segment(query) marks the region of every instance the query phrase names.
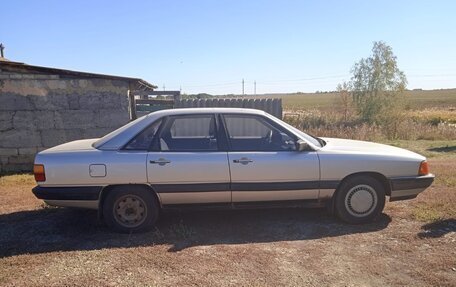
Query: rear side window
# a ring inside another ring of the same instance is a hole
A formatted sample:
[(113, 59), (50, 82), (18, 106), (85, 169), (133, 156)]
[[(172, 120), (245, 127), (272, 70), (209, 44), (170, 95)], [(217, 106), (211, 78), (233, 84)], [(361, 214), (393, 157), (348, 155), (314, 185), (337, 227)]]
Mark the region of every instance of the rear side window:
[(191, 116), (182, 116), (170, 117), (162, 131), (159, 139), (160, 151), (214, 151), (218, 150), (215, 117), (212, 115), (193, 115)]
[(205, 117), (197, 117), (179, 118), (175, 118), (171, 126), (170, 132), (172, 139), (187, 138), (208, 138), (214, 135), (214, 122), (211, 116)]
[(140, 133), (132, 140), (128, 143), (124, 149), (129, 150), (148, 150), (151, 146), (153, 140), (159, 128), (162, 121), (163, 120), (157, 120), (146, 128)]

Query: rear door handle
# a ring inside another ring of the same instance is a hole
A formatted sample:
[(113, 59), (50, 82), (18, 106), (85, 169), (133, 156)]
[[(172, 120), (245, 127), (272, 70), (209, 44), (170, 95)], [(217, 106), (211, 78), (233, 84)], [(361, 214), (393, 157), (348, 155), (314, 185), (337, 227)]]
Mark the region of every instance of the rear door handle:
[(159, 158), (158, 160), (150, 160), (150, 163), (153, 164), (157, 164), (162, 166), (167, 164), (172, 162), (163, 158)]
[(249, 163), (253, 162), (253, 160), (243, 157), (243, 158), (233, 160), (234, 163), (240, 163), (245, 165)]

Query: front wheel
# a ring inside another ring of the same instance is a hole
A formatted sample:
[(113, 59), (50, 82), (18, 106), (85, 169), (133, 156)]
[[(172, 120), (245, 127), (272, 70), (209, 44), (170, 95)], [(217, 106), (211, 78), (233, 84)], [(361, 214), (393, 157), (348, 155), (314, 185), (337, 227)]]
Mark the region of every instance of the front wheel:
[(374, 219), (382, 212), (385, 204), (385, 190), (382, 184), (375, 178), (367, 176), (359, 176), (350, 178), (343, 182), (336, 194), (335, 203), (335, 211), (339, 218), (346, 222), (353, 224), (359, 224), (371, 222)]
[(107, 225), (117, 231), (126, 233), (131, 232), (142, 232), (151, 229), (158, 218), (159, 210), (158, 204), (153, 194), (145, 188), (134, 186), (119, 186), (110, 190), (103, 204), (103, 215)]

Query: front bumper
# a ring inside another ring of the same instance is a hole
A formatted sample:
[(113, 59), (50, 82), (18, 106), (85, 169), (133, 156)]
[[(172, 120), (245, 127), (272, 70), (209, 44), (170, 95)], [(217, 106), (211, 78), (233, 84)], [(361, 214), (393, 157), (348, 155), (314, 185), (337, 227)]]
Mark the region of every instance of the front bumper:
[(435, 176), (433, 174), (429, 174), (424, 176), (404, 177), (400, 177), (390, 178), (391, 191), (390, 200), (391, 201), (403, 200), (415, 198), (418, 194), (422, 192), (432, 184), (434, 180)]

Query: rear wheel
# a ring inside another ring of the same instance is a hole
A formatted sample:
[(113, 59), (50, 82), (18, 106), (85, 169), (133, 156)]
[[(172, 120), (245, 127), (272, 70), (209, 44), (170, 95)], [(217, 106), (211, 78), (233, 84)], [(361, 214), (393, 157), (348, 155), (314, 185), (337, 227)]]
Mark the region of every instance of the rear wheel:
[(374, 219), (382, 212), (385, 204), (385, 190), (382, 184), (375, 178), (367, 176), (356, 176), (348, 179), (342, 183), (336, 195), (335, 202), (335, 211), (339, 218), (346, 222), (353, 224), (359, 224), (371, 222)]
[(116, 187), (109, 191), (103, 205), (103, 215), (108, 226), (119, 232), (142, 232), (151, 229), (158, 218), (159, 210), (158, 204), (153, 194), (145, 188), (136, 186), (123, 186), (121, 187)]

